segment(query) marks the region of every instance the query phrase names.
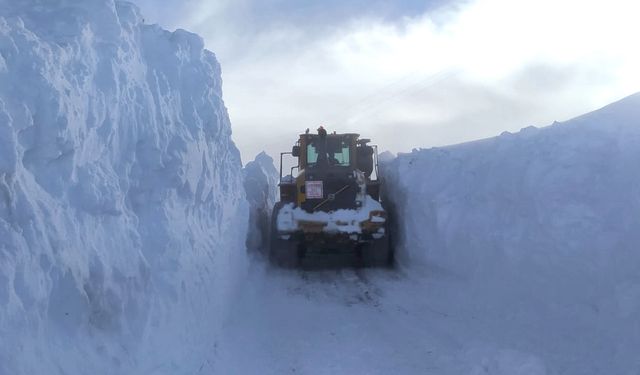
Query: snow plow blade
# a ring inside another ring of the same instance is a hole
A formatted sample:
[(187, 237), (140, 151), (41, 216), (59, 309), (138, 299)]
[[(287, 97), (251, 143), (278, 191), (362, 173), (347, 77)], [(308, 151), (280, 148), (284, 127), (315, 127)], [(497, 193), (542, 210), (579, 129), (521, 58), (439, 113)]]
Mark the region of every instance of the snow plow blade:
[(303, 261), (310, 255), (352, 254), (356, 265), (367, 267), (384, 267), (393, 265), (393, 252), (390, 245), (390, 241), (384, 224), (372, 226), (368, 221), (363, 223), (362, 227), (370, 229), (361, 233), (333, 232), (325, 232), (324, 228), (331, 227), (326, 222), (318, 221), (301, 221), (296, 231), (278, 231), (278, 217), (282, 218), (282, 202), (277, 202), (272, 218), (269, 258), (272, 264), (286, 268), (293, 268), (301, 266)]

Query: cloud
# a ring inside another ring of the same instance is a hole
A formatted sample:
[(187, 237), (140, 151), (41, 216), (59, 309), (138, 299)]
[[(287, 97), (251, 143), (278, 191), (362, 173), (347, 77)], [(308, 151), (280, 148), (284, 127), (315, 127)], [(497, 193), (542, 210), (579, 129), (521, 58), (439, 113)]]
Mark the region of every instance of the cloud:
[(485, 0), (425, 3), (416, 1), (390, 2), (383, 1), (321, 2), (284, 0), (271, 2), (221, 0), (213, 3), (192, 0), (164, 17), (174, 23), (200, 33), (222, 61), (225, 97), (234, 126), (234, 137), (241, 149), (245, 161), (263, 149), (273, 154), (290, 148), (298, 132), (324, 124), (333, 129), (360, 132), (380, 143), (381, 147), (397, 152), (421, 146), (443, 145), (485, 137), (533, 124), (542, 125), (569, 118), (640, 90), (640, 50), (634, 47), (640, 26), (635, 17), (640, 11), (640, 6), (628, 1)]

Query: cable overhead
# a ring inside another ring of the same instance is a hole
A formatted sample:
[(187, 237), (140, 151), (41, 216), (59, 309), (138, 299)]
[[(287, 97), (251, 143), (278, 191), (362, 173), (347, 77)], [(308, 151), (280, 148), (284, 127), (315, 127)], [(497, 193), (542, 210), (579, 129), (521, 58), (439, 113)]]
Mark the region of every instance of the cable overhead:
[[(368, 95), (364, 99), (349, 107), (341, 114), (336, 123), (346, 123), (349, 118), (357, 119), (350, 124), (359, 123), (363, 119), (368, 118), (373, 114), (378, 113), (386, 107), (381, 104), (392, 102), (409, 94), (414, 94), (422, 91), (436, 84), (459, 73), (451, 69), (442, 69), (435, 73), (414, 81), (406, 86), (394, 91), (389, 92), (386, 88), (395, 86), (406, 79), (409, 75), (395, 81), (372, 94)], [(354, 111), (357, 107), (358, 111)]]

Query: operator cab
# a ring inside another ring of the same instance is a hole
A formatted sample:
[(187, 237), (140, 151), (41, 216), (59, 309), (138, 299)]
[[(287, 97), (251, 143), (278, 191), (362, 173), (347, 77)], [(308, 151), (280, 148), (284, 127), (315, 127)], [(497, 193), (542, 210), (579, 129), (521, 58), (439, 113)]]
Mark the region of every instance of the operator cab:
[[(309, 212), (313, 212), (319, 210), (328, 212), (339, 209), (356, 209), (360, 203), (356, 198), (360, 188), (358, 176), (362, 178), (366, 186), (366, 191), (374, 200), (379, 200), (379, 181), (371, 179), (377, 165), (377, 154), (374, 146), (367, 145), (371, 141), (367, 139), (359, 139), (359, 134), (351, 133), (339, 134), (335, 133), (329, 134), (321, 126), (316, 134), (305, 133), (300, 135), (298, 140), (291, 153), (281, 153), (281, 175), (280, 192), (281, 202), (291, 202)], [(286, 154), (290, 154), (298, 159), (297, 166), (292, 168), (292, 176), (294, 169), (298, 169), (298, 176), (282, 180), (282, 156)]]
[(323, 137), (319, 136), (306, 136), (307, 149), (304, 168), (308, 168), (351, 167), (351, 135), (332, 135)]

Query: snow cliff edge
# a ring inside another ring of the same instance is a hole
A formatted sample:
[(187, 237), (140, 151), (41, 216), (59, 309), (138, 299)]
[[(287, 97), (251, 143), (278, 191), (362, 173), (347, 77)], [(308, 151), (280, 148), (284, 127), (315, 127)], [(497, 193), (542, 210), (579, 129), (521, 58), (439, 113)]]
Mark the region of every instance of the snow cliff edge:
[(243, 195), (240, 156), (231, 139), (231, 127), (221, 96), (220, 66), (199, 37), (182, 30), (168, 32), (155, 25), (145, 25), (135, 5), (113, 0), (0, 2), (0, 336), (0, 374), (71, 373), (176, 373), (177, 363), (185, 373), (203, 366), (212, 352), (218, 323), (235, 276), (242, 272), (248, 210)]

